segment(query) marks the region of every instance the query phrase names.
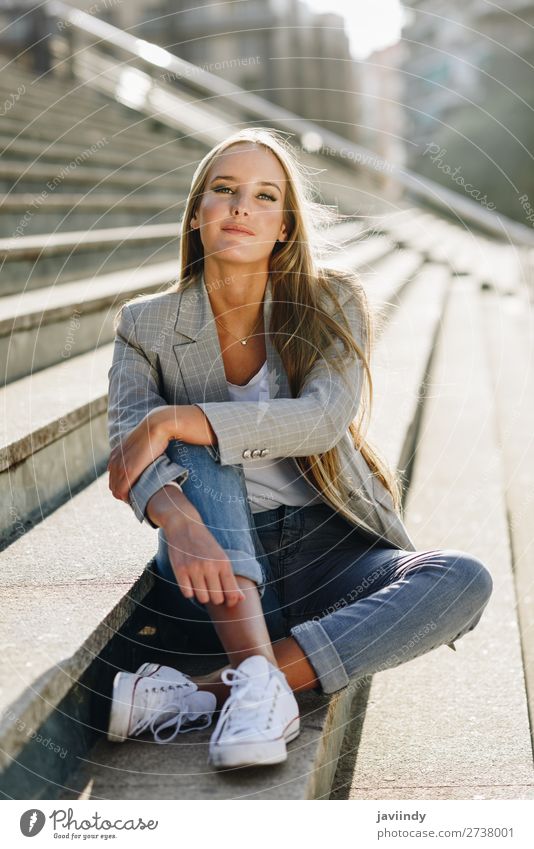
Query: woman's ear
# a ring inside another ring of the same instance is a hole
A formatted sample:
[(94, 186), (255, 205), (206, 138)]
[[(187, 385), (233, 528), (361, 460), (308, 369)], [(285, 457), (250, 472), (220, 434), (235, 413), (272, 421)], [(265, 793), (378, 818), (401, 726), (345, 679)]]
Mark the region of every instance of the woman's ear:
[(288, 237), (286, 225), (284, 224), (283, 223), (280, 229), (279, 234), (277, 241), (286, 241)]
[(196, 212), (195, 212), (191, 218), (190, 223), (191, 230), (192, 229), (197, 229), (198, 227), (198, 216)]

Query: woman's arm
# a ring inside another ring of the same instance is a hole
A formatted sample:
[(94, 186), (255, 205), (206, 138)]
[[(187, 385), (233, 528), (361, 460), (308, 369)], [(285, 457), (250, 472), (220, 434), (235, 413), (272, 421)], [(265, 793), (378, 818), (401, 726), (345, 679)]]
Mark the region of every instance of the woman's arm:
[[(165, 398), (160, 395), (157, 373), (137, 342), (134, 322), (130, 309), (127, 305), (122, 309), (116, 333), (112, 364), (108, 372), (109, 387), (108, 408), (108, 435), (112, 453), (116, 448), (119, 453), (124, 440), (153, 410), (166, 404)], [(146, 514), (146, 507), (150, 497), (172, 479), (182, 484), (187, 478), (190, 470), (170, 460), (163, 446), (158, 452), (152, 448), (146, 467), (130, 488), (128, 498), (134, 513), (140, 522), (146, 521), (153, 527), (157, 527)]]
[(217, 437), (207, 417), (197, 405), (174, 406), (170, 405), (155, 412), (157, 425), (161, 428), (167, 440), (178, 439), (190, 444), (199, 445), (216, 445)]
[[(317, 361), (311, 370), (297, 398), (283, 398), (260, 402), (209, 402), (194, 404), (207, 416), (217, 442), (216, 458), (221, 466), (255, 460), (258, 454), (251, 458), (251, 452), (258, 449), (271, 459), (292, 456), (304, 456), (323, 453), (333, 447), (343, 435), (358, 412), (363, 383), (363, 366), (356, 354), (344, 362), (343, 376), (329, 366), (327, 354)], [(340, 304), (349, 323), (353, 337), (363, 350), (367, 351), (366, 325), (356, 298), (352, 294)], [(188, 413), (179, 431), (179, 438), (188, 441), (193, 432), (188, 425)], [(337, 353), (343, 352), (343, 343), (337, 339), (334, 345)], [(338, 310), (333, 316), (339, 321), (343, 319)]]
[[(110, 475), (109, 486), (115, 498), (128, 502), (129, 492), (144, 471), (160, 456), (166, 451), (169, 441), (179, 439), (177, 433), (184, 433), (183, 441), (199, 445), (212, 445), (214, 434), (205, 415), (196, 406), (174, 406), (166, 405), (152, 409), (131, 432), (111, 451), (107, 467)], [(145, 515), (154, 526), (154, 522), (145, 508)], [(177, 481), (168, 481), (175, 486)]]

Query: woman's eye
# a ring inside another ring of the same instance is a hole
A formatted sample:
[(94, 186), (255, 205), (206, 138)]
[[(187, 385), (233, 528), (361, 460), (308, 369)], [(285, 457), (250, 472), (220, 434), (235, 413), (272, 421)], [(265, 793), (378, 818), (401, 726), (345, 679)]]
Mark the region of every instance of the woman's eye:
[[(227, 186), (220, 186), (214, 188), (214, 192), (218, 193), (228, 191), (232, 192), (231, 188)], [(258, 195), (258, 197), (266, 197), (269, 201), (273, 202), (277, 199), (273, 195), (263, 192)]]

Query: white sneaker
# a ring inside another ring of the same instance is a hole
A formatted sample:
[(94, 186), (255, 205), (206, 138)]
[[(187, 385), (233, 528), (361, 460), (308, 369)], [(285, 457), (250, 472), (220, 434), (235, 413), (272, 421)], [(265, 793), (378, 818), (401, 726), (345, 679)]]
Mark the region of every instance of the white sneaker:
[(231, 692), (222, 709), (209, 745), (209, 763), (217, 768), (272, 764), (284, 761), (287, 757), (286, 743), (297, 737), (300, 732), (300, 724), (298, 704), (284, 674), (264, 657), (258, 655), (246, 658), (238, 667), (224, 670), (221, 676), (222, 680), (231, 686)]
[[(173, 740), (177, 734), (197, 729), (208, 727), (211, 723), (216, 704), (216, 698), (214, 694), (204, 691), (199, 691), (197, 685), (186, 675), (172, 668), (155, 664), (145, 663), (134, 673), (118, 672), (114, 679), (112, 701), (107, 737), (110, 742), (122, 742), (128, 737), (138, 736), (149, 728), (157, 743), (167, 743)], [(171, 734), (162, 738), (159, 733), (168, 728), (174, 728)]]

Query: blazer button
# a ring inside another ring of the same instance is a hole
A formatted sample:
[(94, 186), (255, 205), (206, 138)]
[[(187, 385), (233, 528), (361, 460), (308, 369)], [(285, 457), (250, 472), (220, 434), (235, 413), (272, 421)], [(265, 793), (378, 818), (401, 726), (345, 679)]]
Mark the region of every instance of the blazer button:
[(251, 457), (251, 450), (247, 448), (248, 449), (244, 449), (242, 453), (242, 457), (246, 459), (250, 459)]
[(260, 457), (263, 457), (269, 454), (269, 449), (265, 448), (264, 448), (260, 450)]
[(253, 449), (251, 453), (251, 457), (254, 458), (258, 458), (260, 455), (260, 449)]

